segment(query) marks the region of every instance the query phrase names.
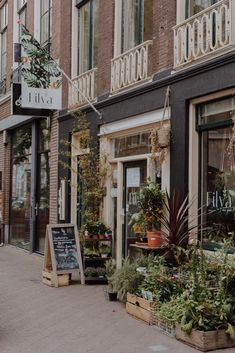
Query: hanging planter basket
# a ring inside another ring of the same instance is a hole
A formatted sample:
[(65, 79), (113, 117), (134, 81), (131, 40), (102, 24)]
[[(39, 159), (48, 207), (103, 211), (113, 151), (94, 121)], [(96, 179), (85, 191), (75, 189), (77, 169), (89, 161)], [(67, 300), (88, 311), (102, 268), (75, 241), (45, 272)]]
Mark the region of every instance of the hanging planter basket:
[(158, 144), (160, 148), (167, 148), (170, 144), (171, 130), (170, 125), (162, 125), (157, 131), (158, 140)]

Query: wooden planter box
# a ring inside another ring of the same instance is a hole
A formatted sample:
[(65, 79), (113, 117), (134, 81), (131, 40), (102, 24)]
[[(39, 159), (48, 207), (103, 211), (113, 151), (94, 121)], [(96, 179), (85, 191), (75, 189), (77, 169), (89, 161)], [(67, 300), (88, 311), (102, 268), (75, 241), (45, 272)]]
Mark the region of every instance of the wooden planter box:
[(132, 294), (128, 293), (127, 294), (127, 298), (126, 309), (127, 313), (139, 319), (144, 321), (149, 324), (153, 323), (152, 322), (152, 310), (154, 303), (153, 301), (150, 301)]
[[(42, 275), (42, 282), (47, 285), (51, 287), (54, 287), (55, 285), (53, 281), (53, 277), (51, 272), (43, 270)], [(69, 274), (61, 274), (59, 275), (58, 276), (58, 287), (64, 286), (68, 286), (69, 284)]]
[(181, 341), (204, 352), (207, 351), (225, 348), (235, 347), (235, 341), (231, 340), (229, 336), (225, 331), (224, 329), (204, 332), (205, 331), (193, 330), (189, 334), (185, 332), (181, 329), (180, 325), (176, 324), (176, 338)]

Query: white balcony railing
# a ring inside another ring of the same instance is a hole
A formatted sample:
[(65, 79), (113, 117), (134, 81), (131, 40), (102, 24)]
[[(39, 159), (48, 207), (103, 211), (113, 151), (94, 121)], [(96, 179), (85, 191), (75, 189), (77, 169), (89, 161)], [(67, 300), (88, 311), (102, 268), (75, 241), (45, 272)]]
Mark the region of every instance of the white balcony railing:
[[(91, 101), (94, 101), (96, 96), (96, 74), (97, 68), (94, 68), (72, 79), (73, 83), (73, 86), (70, 82), (69, 85), (69, 109), (72, 109), (77, 107), (86, 103), (86, 98), (85, 100), (84, 96)], [(78, 87), (80, 91), (82, 93), (81, 95), (75, 87)]]
[(181, 67), (198, 59), (205, 57), (209, 54), (216, 53), (230, 48), (231, 44), (235, 43), (234, 39), (235, 35), (234, 31), (235, 29), (235, 0), (222, 0), (186, 20), (173, 28), (174, 32), (174, 67), (177, 68)]
[(153, 41), (149, 40), (125, 52), (111, 60), (111, 92), (113, 93), (121, 90), (121, 89), (129, 87), (145, 80), (149, 78), (149, 47)]

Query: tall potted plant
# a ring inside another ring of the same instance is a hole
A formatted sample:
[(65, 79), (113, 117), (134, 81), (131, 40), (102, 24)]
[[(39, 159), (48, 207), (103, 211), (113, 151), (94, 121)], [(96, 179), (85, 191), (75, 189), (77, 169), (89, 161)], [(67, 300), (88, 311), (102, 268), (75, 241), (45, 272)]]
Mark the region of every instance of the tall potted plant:
[(161, 245), (161, 219), (165, 196), (165, 192), (161, 190), (159, 183), (149, 182), (140, 190), (138, 205), (140, 210), (140, 213), (145, 222), (147, 234), (148, 242), (148, 246), (157, 246)]

